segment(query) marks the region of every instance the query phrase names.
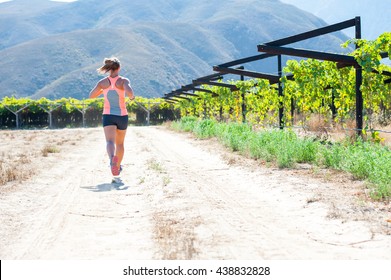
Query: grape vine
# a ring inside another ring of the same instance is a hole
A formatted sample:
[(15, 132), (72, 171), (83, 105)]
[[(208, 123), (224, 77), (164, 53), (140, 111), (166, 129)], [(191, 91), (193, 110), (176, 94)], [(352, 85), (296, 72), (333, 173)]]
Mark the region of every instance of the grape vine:
[[(276, 124), (278, 120), (278, 111), (281, 103), (284, 110), (284, 124), (288, 126), (297, 123), (304, 125), (312, 114), (324, 116), (324, 120), (330, 120), (334, 123), (344, 123), (347, 119), (354, 119), (355, 105), (355, 67), (340, 67), (336, 62), (322, 61), (311, 59), (298, 61), (289, 60), (283, 70), (284, 75), (281, 80), (283, 84), (283, 96), (279, 97), (276, 85), (271, 85), (267, 80), (253, 79), (242, 81), (227, 81), (237, 87), (239, 91), (232, 91), (227, 88), (203, 86), (216, 93), (217, 97), (201, 92), (194, 92), (200, 96), (184, 101), (179, 101), (176, 106), (180, 109), (182, 116), (188, 115), (192, 116), (240, 122), (244, 120), (243, 115), (247, 122), (264, 125)], [(364, 120), (367, 129), (373, 129), (376, 123), (386, 124), (391, 122), (391, 87), (390, 79), (391, 67), (381, 62), (385, 54), (391, 57), (391, 32), (386, 32), (373, 41), (352, 39), (343, 44), (345, 48), (350, 44), (355, 44), (359, 47), (352, 54), (363, 70), (363, 82), (361, 88), (364, 101)], [(293, 75), (294, 79), (287, 79), (288, 74)], [(294, 114), (300, 115), (301, 119), (295, 119)], [(291, 112), (293, 107), (295, 113)]]

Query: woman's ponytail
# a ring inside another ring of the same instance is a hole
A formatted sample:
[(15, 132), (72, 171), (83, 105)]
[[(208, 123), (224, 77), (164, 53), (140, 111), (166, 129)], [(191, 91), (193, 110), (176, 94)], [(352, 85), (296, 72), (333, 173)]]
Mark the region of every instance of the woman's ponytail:
[(120, 62), (116, 57), (112, 57), (110, 58), (105, 58), (104, 61), (104, 65), (97, 69), (98, 72), (102, 74), (104, 74), (110, 71), (114, 71), (120, 68)]

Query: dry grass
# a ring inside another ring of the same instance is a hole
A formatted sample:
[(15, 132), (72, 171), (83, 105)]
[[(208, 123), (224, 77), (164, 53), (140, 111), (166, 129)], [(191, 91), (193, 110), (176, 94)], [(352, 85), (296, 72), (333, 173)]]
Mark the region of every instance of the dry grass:
[[(356, 131), (356, 123), (355, 119), (347, 119), (342, 122), (337, 124), (332, 122), (332, 120), (327, 118), (322, 115), (318, 115), (314, 114), (307, 119), (304, 124), (295, 124), (299, 126), (303, 125), (305, 134), (313, 136), (321, 140), (340, 141), (346, 139), (355, 139), (357, 134)], [(382, 139), (382, 143), (391, 147), (391, 125), (383, 126), (379, 124), (375, 124), (375, 129), (379, 130), (384, 131), (379, 133), (379, 137)], [(369, 140), (373, 140), (371, 134), (368, 132), (368, 136), (363, 136)], [(300, 116), (297, 118), (301, 120), (304, 118)]]
[(178, 220), (172, 217), (167, 213), (154, 213), (153, 218), (155, 225), (155, 229), (154, 234), (158, 244), (159, 244), (159, 249), (163, 259), (168, 260), (179, 260), (177, 259), (188, 260), (193, 259), (197, 252), (197, 251), (194, 247), (194, 242), (195, 238), (193, 230), (193, 225), (186, 224), (186, 220)]
[(164, 168), (162, 164), (155, 159), (151, 159), (147, 161), (147, 163), (148, 169), (156, 171), (159, 173), (160, 173), (164, 172)]
[[(379, 134), (380, 138), (384, 139), (384, 143), (390, 147), (391, 147), (391, 133), (381, 132)], [(391, 123), (390, 125), (382, 127), (381, 130), (389, 132), (391, 132)]]
[(10, 188), (8, 184), (25, 181), (40, 172), (45, 162), (49, 162), (60, 155), (62, 151), (75, 146), (77, 141), (81, 141), (84, 137), (84, 134), (89, 134), (88, 130), (0, 130), (0, 137), (2, 140), (2, 144), (0, 147), (0, 186), (2, 186), (0, 192)]
[(22, 181), (27, 179), (34, 175), (35, 173), (34, 169), (30, 166), (29, 167), (30, 160), (25, 160), (27, 159), (23, 157), (13, 162), (6, 162), (0, 161), (0, 186), (13, 181)]
[(46, 145), (41, 151), (42, 156), (46, 157), (49, 155), (47, 154), (55, 153), (59, 153), (60, 151), (57, 147), (50, 145)]

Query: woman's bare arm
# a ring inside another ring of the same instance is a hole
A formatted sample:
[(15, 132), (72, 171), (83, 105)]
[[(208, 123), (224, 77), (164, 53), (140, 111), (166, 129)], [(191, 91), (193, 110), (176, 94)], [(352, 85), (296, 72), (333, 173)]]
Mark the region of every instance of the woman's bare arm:
[(99, 96), (101, 94), (102, 94), (103, 89), (100, 84), (100, 83), (99, 81), (96, 85), (91, 91), (89, 95), (90, 98), (95, 98)]
[(126, 94), (132, 101), (135, 98), (133, 90), (130, 84), (130, 82), (126, 77), (124, 80), (123, 86)]

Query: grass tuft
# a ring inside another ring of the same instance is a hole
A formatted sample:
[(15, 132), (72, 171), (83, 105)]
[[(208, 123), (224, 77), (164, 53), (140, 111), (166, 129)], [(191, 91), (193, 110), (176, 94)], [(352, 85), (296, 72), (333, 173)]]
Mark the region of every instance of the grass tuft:
[(42, 156), (46, 157), (49, 155), (47, 154), (54, 153), (58, 153), (61, 151), (58, 148), (50, 145), (46, 145), (41, 151)]

